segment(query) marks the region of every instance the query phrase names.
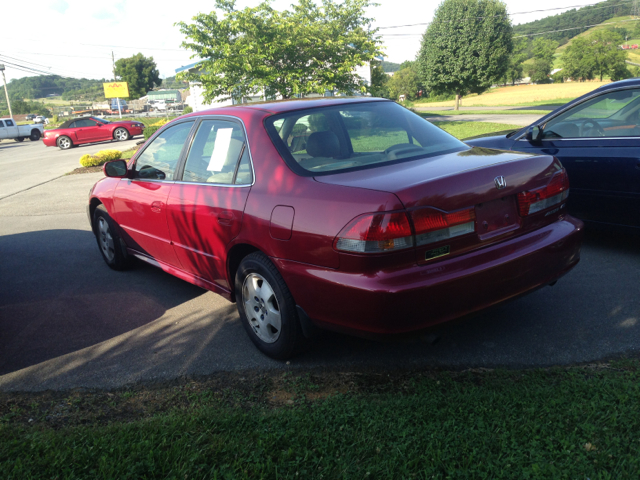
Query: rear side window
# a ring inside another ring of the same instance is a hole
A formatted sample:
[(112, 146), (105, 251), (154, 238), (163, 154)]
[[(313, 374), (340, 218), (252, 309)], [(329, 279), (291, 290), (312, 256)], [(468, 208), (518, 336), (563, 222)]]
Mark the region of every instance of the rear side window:
[(15, 125), (14, 124), (12, 120), (5, 120), (7, 127), (11, 127)]
[(307, 176), (327, 174), (373, 167), (379, 165), (415, 159), (469, 149), (465, 144), (406, 109), (392, 102), (366, 102), (326, 107), (275, 115), (266, 120), (267, 131), (284, 159), (296, 173)]
[(163, 180), (173, 180), (177, 164), (179, 160), (182, 149), (193, 125), (193, 121), (183, 122), (168, 128), (159, 134), (145, 149), (136, 160), (136, 167), (137, 177), (142, 179)]
[(215, 120), (202, 120), (191, 146), (184, 169), (183, 180), (192, 182), (228, 185), (235, 184), (252, 184), (252, 176), (246, 139), (241, 125), (233, 121)]

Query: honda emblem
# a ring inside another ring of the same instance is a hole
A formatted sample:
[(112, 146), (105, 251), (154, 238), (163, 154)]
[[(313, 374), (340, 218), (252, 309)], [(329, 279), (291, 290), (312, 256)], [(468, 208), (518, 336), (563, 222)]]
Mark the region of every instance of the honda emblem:
[(499, 176), (494, 179), (495, 185), (498, 190), (503, 189), (507, 186), (507, 184), (505, 179), (503, 176)]

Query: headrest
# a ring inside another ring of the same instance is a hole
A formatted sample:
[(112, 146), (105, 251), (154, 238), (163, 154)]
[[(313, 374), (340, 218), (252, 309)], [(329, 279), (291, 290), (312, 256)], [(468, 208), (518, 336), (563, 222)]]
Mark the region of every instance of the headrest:
[(308, 153), (313, 157), (337, 157), (340, 152), (339, 140), (334, 132), (330, 131), (313, 132), (308, 138), (306, 146), (307, 153)]

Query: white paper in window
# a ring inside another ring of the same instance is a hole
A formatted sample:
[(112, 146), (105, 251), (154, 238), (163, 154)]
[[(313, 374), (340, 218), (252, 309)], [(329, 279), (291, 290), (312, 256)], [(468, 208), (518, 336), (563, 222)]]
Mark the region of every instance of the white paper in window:
[(207, 170), (214, 172), (221, 172), (228, 155), (233, 128), (222, 128), (217, 131), (214, 148)]

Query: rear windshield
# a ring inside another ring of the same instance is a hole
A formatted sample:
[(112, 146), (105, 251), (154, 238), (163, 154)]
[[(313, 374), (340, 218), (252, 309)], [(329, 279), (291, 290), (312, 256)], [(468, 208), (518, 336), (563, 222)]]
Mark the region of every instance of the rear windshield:
[(368, 102), (302, 110), (271, 116), (266, 121), (267, 130), (279, 152), (296, 173), (307, 176), (358, 169), (465, 150), (469, 147), (419, 116), (392, 102)]

